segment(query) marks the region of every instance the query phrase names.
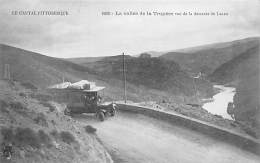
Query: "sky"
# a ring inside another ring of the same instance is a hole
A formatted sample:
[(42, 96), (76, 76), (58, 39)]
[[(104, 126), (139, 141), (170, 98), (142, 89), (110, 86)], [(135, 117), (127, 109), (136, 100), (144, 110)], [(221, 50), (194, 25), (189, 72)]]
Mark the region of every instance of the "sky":
[[(136, 55), (146, 51), (168, 51), (218, 42), (222, 42), (251, 37), (260, 36), (260, 0), (158, 0), (11, 0), (0, 0), (0, 43), (22, 48), (50, 56), (62, 58), (87, 57), (119, 55), (123, 52), (129, 55)], [(63, 16), (51, 15), (53, 16), (12, 15), (12, 11), (67, 11), (69, 15)], [(141, 12), (148, 12), (163, 12), (178, 13), (189, 12), (194, 15), (176, 15), (170, 16), (140, 15)], [(195, 16), (193, 12), (206, 13), (216, 12), (229, 14), (226, 16)], [(125, 16), (127, 15), (115, 15), (116, 11), (121, 13), (130, 12), (137, 12), (139, 15)], [(102, 12), (110, 12), (114, 15), (102, 15)]]

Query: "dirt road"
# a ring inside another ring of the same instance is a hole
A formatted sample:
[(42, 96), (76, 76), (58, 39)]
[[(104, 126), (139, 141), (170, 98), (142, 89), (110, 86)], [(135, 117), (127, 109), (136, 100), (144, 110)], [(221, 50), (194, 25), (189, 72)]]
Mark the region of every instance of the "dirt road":
[(211, 138), (196, 132), (180, 127), (152, 118), (143, 115), (137, 114), (119, 112), (115, 117), (109, 118), (103, 122), (96, 120), (94, 116), (84, 115), (74, 117), (84, 124), (89, 124), (96, 128), (97, 128), (97, 133), (99, 137), (110, 152), (115, 162), (122, 163), (190, 163), (229, 163), (234, 162), (249, 163), (253, 162), (257, 163), (260, 162), (260, 156), (256, 155), (220, 141), (217, 141)]

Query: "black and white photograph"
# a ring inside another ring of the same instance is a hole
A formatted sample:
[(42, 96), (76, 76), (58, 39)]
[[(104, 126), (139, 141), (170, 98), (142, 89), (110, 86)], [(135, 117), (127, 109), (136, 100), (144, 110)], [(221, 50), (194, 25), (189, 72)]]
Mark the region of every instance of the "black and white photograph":
[(259, 70), (260, 60), (260, 0), (59, 0), (0, 0), (0, 163), (260, 163), (260, 74)]

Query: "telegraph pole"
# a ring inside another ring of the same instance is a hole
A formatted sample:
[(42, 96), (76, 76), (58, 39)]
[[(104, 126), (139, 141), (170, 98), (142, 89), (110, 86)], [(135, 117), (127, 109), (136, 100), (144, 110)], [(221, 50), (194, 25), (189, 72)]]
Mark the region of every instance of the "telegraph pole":
[(196, 86), (195, 79), (199, 79), (201, 76), (201, 72), (199, 72), (199, 74), (195, 77), (193, 77), (193, 83), (195, 92), (195, 96), (198, 103), (199, 102), (198, 93), (197, 87)]
[[(0, 80), (2, 78), (6, 80), (10, 80), (11, 78), (10, 64), (8, 63), (8, 59), (5, 58), (7, 58), (6, 55), (8, 55), (4, 53), (3, 56), (3, 58), (0, 62), (1, 66), (3, 66), (3, 72), (1, 72), (0, 76)], [(0, 46), (0, 50), (1, 52), (1, 48)]]
[(4, 64), (4, 79), (9, 80), (10, 80), (11, 76), (10, 75), (10, 65), (8, 64)]
[(125, 60), (125, 56), (124, 51), (122, 55), (123, 55), (123, 69), (124, 83), (124, 101), (126, 104), (127, 100), (126, 89), (126, 69)]

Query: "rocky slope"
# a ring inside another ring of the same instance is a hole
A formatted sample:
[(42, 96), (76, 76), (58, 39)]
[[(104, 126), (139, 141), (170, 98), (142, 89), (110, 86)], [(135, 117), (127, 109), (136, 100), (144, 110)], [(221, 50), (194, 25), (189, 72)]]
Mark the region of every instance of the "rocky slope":
[[(101, 144), (94, 131), (87, 130), (81, 124), (69, 117), (63, 114), (64, 105), (53, 102), (49, 95), (45, 93), (29, 89), (16, 82), (11, 82), (0, 80), (0, 131), (1, 129), (0, 138), (1, 150), (4, 144), (13, 143), (14, 153), (11, 162), (28, 163), (34, 163), (32, 162), (43, 163), (47, 162), (56, 163), (88, 162), (95, 163), (105, 163), (103, 162), (111, 163), (113, 162), (110, 156)], [(0, 160), (1, 163), (8, 162), (1, 155)]]

